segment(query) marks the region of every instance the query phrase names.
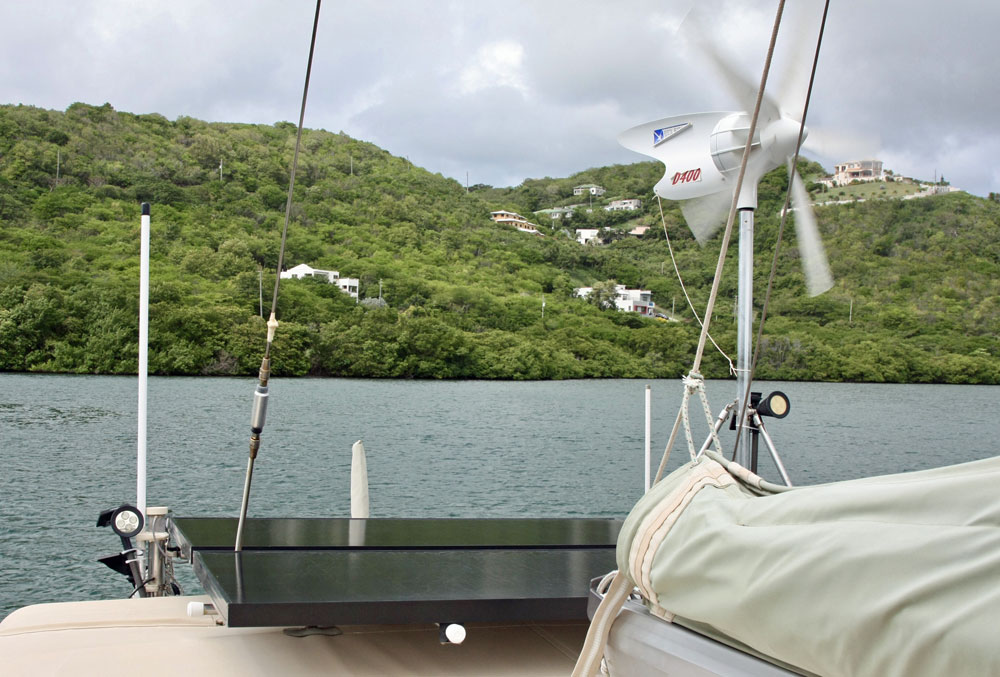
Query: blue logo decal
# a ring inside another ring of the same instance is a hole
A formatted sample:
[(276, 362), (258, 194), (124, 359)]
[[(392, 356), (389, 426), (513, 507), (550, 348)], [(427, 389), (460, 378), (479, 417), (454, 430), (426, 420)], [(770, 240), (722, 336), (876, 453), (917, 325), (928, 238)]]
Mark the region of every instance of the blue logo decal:
[(653, 147), (657, 146), (683, 131), (691, 126), (690, 121), (667, 127), (653, 130)]

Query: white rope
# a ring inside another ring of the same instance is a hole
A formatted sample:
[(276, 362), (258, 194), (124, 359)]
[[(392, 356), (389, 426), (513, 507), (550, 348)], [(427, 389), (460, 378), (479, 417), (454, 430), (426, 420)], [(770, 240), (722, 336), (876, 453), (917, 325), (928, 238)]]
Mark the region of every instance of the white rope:
[[(659, 195), (656, 195), (658, 205), (661, 218), (661, 222), (672, 264), (681, 289), (689, 308), (701, 328), (705, 327), (687, 291), (674, 254), (668, 232), (662, 207), (662, 201)], [(728, 362), (731, 375), (736, 375), (736, 369), (733, 360), (721, 348), (710, 334), (706, 332), (709, 339), (713, 345), (722, 356)]]
[(685, 434), (688, 444), (690, 459), (695, 460), (697, 456), (697, 450), (695, 446), (690, 424), (689, 403), (691, 395), (697, 393), (700, 399), (713, 442), (721, 454), (721, 443), (716, 432), (713, 418), (707, 398), (702, 375), (696, 372), (690, 372), (683, 380), (685, 388), (681, 406)]

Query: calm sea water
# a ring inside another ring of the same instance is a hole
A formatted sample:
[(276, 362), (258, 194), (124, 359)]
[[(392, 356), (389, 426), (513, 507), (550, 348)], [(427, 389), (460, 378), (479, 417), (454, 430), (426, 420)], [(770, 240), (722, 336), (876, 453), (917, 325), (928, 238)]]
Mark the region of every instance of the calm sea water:
[[(329, 379), (274, 379), (250, 505), (250, 516), (348, 516), (351, 444), (361, 438), (367, 448), (372, 516), (561, 516), (624, 517), (643, 490), (644, 382), (623, 380), (543, 382), (436, 382)], [(99, 511), (135, 500), (136, 380), (122, 377), (0, 374), (0, 617), (27, 603), (119, 597), (130, 592), (125, 579), (96, 563), (96, 558), (118, 552), (112, 531), (94, 528)], [(996, 455), (1000, 433), (1000, 387), (760, 383), (762, 392), (780, 388), (792, 399), (791, 416), (768, 425), (794, 483), (807, 484), (932, 467)], [(149, 382), (148, 504), (165, 505), (183, 516), (238, 515), (247, 456), (253, 379), (153, 378)], [(680, 381), (652, 381), (654, 467), (666, 442), (683, 393)], [(709, 399), (716, 412), (736, 394), (734, 382), (709, 382)], [(675, 448), (670, 469), (687, 459), (686, 448)], [(762, 450), (762, 475), (778, 479)], [(189, 591), (196, 585), (184, 566)]]

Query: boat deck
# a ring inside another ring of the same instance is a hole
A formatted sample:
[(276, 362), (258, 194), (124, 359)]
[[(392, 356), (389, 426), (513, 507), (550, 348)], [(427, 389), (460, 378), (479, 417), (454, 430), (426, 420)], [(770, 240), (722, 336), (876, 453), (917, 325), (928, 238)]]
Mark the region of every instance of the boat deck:
[(341, 635), (292, 637), (277, 628), (232, 628), (217, 624), (218, 616), (188, 617), (185, 606), (191, 601), (210, 602), (207, 596), (57, 603), (31, 606), (16, 610), (0, 623), (0, 650), (5, 675), (118, 675), (132, 666), (141, 666), (141, 674), (173, 676), (186, 671), (198, 674), (283, 675), (317, 674), (334, 675), (422, 675), (457, 676), (478, 675), (519, 676), (568, 675), (572, 670), (588, 627), (585, 622), (469, 624), (467, 641), (459, 645), (440, 645), (438, 628), (434, 625), (340, 626)]

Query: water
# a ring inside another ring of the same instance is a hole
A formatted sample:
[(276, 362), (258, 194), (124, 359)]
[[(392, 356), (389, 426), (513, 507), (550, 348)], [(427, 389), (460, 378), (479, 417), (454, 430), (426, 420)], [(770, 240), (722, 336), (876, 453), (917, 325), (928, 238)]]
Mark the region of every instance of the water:
[[(367, 450), (373, 516), (555, 516), (624, 517), (643, 489), (644, 382), (623, 380), (510, 383), (275, 379), (250, 502), (250, 516), (348, 516), (351, 444), (362, 438)], [(118, 550), (111, 530), (94, 528), (99, 511), (135, 500), (136, 380), (122, 377), (0, 374), (0, 617), (27, 603), (121, 597), (130, 592), (126, 580), (95, 561)], [(780, 388), (793, 400), (790, 416), (767, 424), (795, 484), (808, 484), (945, 465), (995, 455), (1000, 424), (996, 411), (1000, 387), (760, 383), (762, 392)], [(238, 515), (247, 455), (253, 379), (151, 378), (149, 383), (148, 504), (169, 506), (180, 516)], [(683, 394), (679, 381), (651, 381), (654, 405), (653, 446), (656, 466)], [(716, 412), (736, 393), (733, 382), (709, 382), (709, 399)], [(682, 439), (668, 467), (672, 469), (688, 458)], [(761, 446), (763, 476), (778, 479)], [(195, 585), (188, 567), (181, 567), (189, 593)]]

